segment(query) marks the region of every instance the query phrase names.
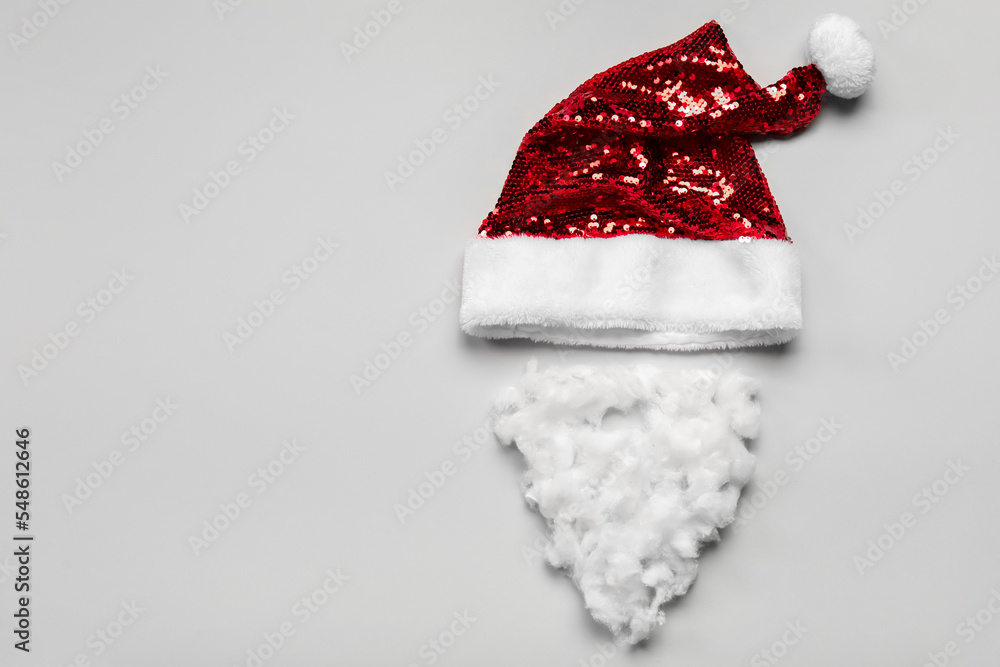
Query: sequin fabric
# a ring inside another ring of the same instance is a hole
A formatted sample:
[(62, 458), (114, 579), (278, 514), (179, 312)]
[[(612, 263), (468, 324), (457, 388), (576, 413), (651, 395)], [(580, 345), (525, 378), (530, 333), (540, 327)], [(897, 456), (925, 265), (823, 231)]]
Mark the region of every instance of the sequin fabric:
[(482, 223), (480, 236), (610, 237), (638, 233), (677, 238), (750, 241), (761, 238), (788, 239), (784, 224), (749, 141), (749, 137), (790, 133), (806, 126), (817, 115), (826, 86), (822, 75), (814, 65), (795, 68), (772, 86), (761, 87), (747, 74), (731, 50), (719, 24), (713, 21), (672, 45), (636, 57), (591, 78), (545, 115), (524, 137), (495, 208)]

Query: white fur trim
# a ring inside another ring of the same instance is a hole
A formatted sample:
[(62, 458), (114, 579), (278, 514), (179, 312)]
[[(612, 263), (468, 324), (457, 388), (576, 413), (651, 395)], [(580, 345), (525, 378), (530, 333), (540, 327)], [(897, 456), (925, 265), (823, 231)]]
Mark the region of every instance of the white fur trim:
[(610, 238), (563, 239), (523, 236), (472, 239), (466, 249), (460, 322), (466, 333), (491, 338), (527, 338), (538, 341), (611, 347), (686, 350), (727, 348), (788, 342), (801, 327), (799, 262), (795, 248), (790, 241), (762, 239), (751, 242), (667, 239), (641, 233)]
[(760, 410), (753, 398), (756, 382), (736, 372), (720, 373), (713, 369), (666, 373), (650, 365), (598, 368), (582, 365), (539, 372), (532, 363), (518, 385), (505, 391), (495, 407), (494, 429), (502, 445), (516, 445), (526, 462), (522, 485), (525, 500), (546, 520), (552, 537), (543, 552), (548, 564), (565, 570), (583, 594), (585, 604), (595, 619), (610, 628), (618, 639), (631, 644), (645, 639), (664, 618), (662, 604), (686, 592), (696, 577), (700, 547), (719, 538), (719, 530), (733, 521), (741, 488), (750, 480), (755, 460), (742, 441), (756, 434)]
[(817, 20), (810, 31), (808, 43), (809, 60), (819, 68), (823, 75), (830, 93), (841, 98), (854, 98), (860, 96), (870, 86), (876, 70), (873, 46), (863, 34), (860, 26), (850, 18), (836, 14), (826, 14)]

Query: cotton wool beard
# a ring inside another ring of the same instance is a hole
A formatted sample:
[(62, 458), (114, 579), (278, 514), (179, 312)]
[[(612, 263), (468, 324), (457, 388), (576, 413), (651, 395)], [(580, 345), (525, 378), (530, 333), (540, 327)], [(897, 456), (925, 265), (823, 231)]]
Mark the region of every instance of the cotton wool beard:
[(755, 381), (739, 373), (699, 370), (668, 373), (649, 365), (597, 368), (582, 366), (549, 369), (540, 373), (532, 360), (518, 386), (507, 389), (496, 404), (494, 429), (502, 445), (515, 444), (527, 463), (521, 487), (528, 504), (546, 519), (552, 537), (544, 555), (552, 566), (566, 570), (583, 595), (586, 606), (596, 620), (608, 627), (619, 641), (633, 644), (646, 638), (665, 618), (660, 605), (686, 592), (697, 574), (697, 558), (702, 544), (719, 539), (719, 530), (733, 521), (740, 492), (752, 474), (755, 458), (743, 444), (756, 434), (759, 417)]

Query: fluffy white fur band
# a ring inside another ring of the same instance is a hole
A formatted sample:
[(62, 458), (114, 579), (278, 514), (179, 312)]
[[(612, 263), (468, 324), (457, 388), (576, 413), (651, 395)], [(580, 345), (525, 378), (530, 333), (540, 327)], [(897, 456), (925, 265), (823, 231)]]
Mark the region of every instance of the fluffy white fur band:
[(580, 366), (539, 371), (533, 360), (518, 386), (507, 389), (496, 404), (494, 429), (502, 445), (516, 445), (527, 463), (522, 485), (527, 502), (547, 520), (552, 536), (545, 554), (549, 564), (566, 570), (583, 594), (585, 604), (595, 619), (610, 628), (618, 640), (635, 644), (664, 620), (661, 604), (686, 592), (697, 574), (697, 557), (703, 543), (719, 539), (718, 530), (733, 521), (738, 497), (751, 475), (755, 460), (742, 441), (756, 434), (760, 409), (753, 398), (756, 382), (740, 374), (709, 369), (668, 373), (649, 365), (599, 368)]
[(526, 236), (472, 239), (466, 247), (460, 323), (466, 333), (491, 338), (526, 338), (543, 342), (611, 347), (683, 350), (716, 349), (787, 342), (798, 333), (802, 321), (799, 259), (792, 242), (761, 238), (750, 243), (655, 237), (644, 233), (608, 238), (576, 238), (560, 239)]

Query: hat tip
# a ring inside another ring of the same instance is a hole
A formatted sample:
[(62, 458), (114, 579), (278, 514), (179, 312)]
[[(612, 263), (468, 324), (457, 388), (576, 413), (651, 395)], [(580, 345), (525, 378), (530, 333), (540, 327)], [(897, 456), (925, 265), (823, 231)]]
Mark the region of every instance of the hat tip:
[(808, 48), (809, 61), (818, 68), (826, 80), (828, 91), (835, 96), (848, 99), (858, 97), (868, 89), (873, 79), (876, 70), (873, 46), (863, 33), (858, 23), (846, 16), (835, 14), (827, 14), (816, 20), (809, 33)]

